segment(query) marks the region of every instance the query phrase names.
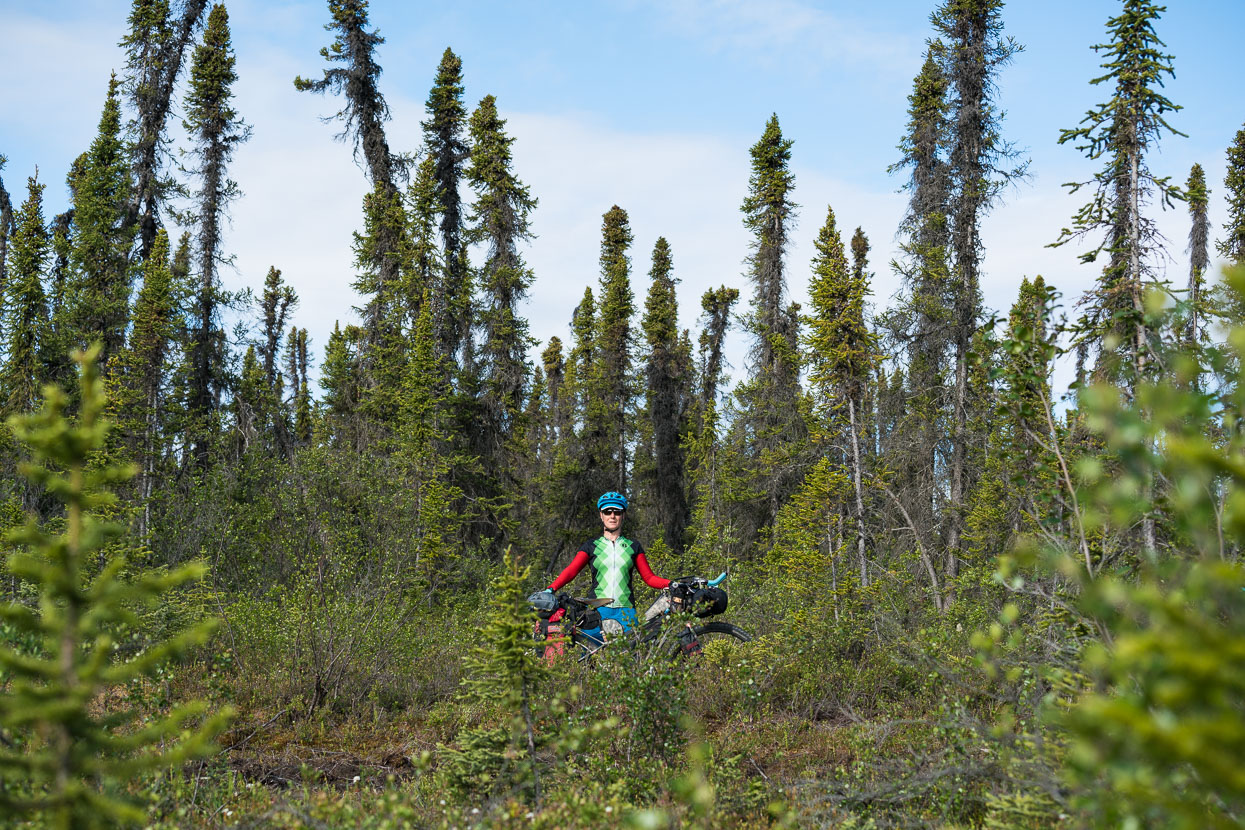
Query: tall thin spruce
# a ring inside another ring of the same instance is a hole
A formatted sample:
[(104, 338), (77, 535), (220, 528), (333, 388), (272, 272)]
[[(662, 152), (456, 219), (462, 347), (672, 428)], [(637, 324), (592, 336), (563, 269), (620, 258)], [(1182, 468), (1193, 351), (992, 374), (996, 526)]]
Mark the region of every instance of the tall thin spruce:
[(238, 80), (225, 5), (218, 3), (212, 7), (202, 41), (193, 54), (184, 125), (193, 140), (192, 154), (199, 183), (195, 193), (197, 266), (198, 277), (190, 345), (190, 377), (187, 403), (193, 432), (191, 457), (201, 468), (207, 461), (224, 379), (225, 342), (219, 322), (219, 308), (223, 299), (218, 272), (220, 263), (227, 261), (223, 245), (223, 227), (229, 204), (240, 192), (237, 184), (228, 178), (227, 169), (237, 146), (248, 138), (251, 130), (234, 110), (232, 85)]
[(786, 253), (797, 207), (791, 197), (795, 179), (790, 170), (792, 140), (784, 138), (776, 115), (771, 116), (758, 142), (751, 149), (751, 171), (749, 191), (742, 204), (745, 226), (752, 235), (746, 273), (753, 286), (751, 310), (745, 322), (752, 339), (749, 360), (750, 377), (737, 391), (741, 415), (736, 428), (746, 431), (753, 487), (762, 494), (744, 544), (751, 544), (763, 529), (769, 527), (782, 502), (795, 488), (803, 475), (798, 462), (792, 457), (805, 441), (806, 429), (801, 413), (798, 304), (787, 302)]
[(651, 479), (646, 483), (653, 512), (652, 523), (661, 528), (664, 541), (677, 556), (683, 552), (683, 537), (690, 518), (687, 496), (685, 453), (682, 440), (687, 432), (687, 418), (690, 406), (692, 375), (690, 348), (680, 336), (672, 257), (668, 241), (662, 236), (654, 245), (650, 275), (651, 280), (642, 326), (648, 350), (645, 366), (645, 409), (651, 441)]
[(130, 175), (126, 145), (121, 131), (120, 83), (114, 74), (110, 81), (97, 133), (89, 148), (75, 163), (71, 188), (73, 214), (69, 280), (65, 292), (65, 323), (63, 335), (65, 350), (84, 347), (98, 340), (102, 343), (101, 366), (106, 374), (109, 370), (109, 362), (122, 346), (128, 321), (132, 273), (130, 257), (135, 228), (127, 219), (126, 203), (130, 193)]
[(952, 408), (952, 449), (950, 469), (950, 514), (947, 526), (947, 557), (944, 569), (949, 601), (953, 596), (958, 567), (965, 495), (972, 486), (968, 455), (971, 437), (967, 425), (976, 415), (969, 412), (969, 354), (981, 317), (980, 263), (983, 248), (980, 237), (980, 223), (1006, 183), (1024, 175), (1025, 164), (1016, 165), (1016, 153), (1001, 137), (1002, 114), (996, 106), (998, 72), (1023, 48), (1010, 37), (1003, 37), (1002, 0), (946, 0), (930, 19), (947, 46), (942, 54), (950, 87), (950, 136), (948, 160), (951, 188), (948, 209), (950, 247), (954, 265), (952, 288), (953, 305), (954, 389)]
[[(7, 283), (8, 243), (15, 229), (14, 213), (10, 195), (4, 185), (2, 176), (0, 178), (0, 297), (2, 297)], [(2, 172), (7, 163), (7, 158), (0, 153), (0, 172)]]
[[(924, 61), (910, 92), (907, 129), (898, 147), (902, 156), (889, 172), (909, 171), (902, 189), (910, 194), (908, 207), (900, 227), (902, 257), (891, 265), (902, 276), (905, 299), (883, 319), (897, 350), (905, 352), (907, 367), (897, 367), (889, 384), (890, 394), (886, 401), (887, 433), (884, 444), (889, 466), (896, 472), (894, 501), (900, 513), (892, 517), (894, 524), (905, 524), (924, 548), (931, 548), (939, 529), (940, 509), (947, 490), (944, 473), (949, 464), (947, 445), (950, 432), (948, 376), (953, 353), (952, 318), (955, 294), (949, 267), (950, 245), (947, 216), (951, 191), (950, 167), (945, 159), (951, 131), (948, 97), (950, 84), (944, 65), (945, 46), (939, 40), (929, 43)], [(934, 593), (935, 606), (942, 608), (942, 594)]]
[(16, 228), (11, 241), (12, 247), (10, 276), (3, 298), (3, 370), (0, 374), (0, 413), (11, 415), (31, 411), (41, 398), (41, 385), (47, 376), (45, 362), (48, 332), (48, 312), (43, 286), (43, 271), (48, 257), (50, 242), (42, 211), (44, 185), (31, 176), (27, 184), (28, 196), (17, 212)]
[(470, 118), (471, 155), (465, 175), (477, 197), (468, 217), (466, 241), (483, 245), (487, 251), (479, 273), (483, 297), (479, 316), (483, 337), (480, 352), (481, 395), (483, 446), (488, 467), (501, 477), (515, 468), (510, 442), (519, 425), (530, 369), (526, 355), (531, 342), (526, 321), (518, 314), (518, 305), (525, 297), (534, 277), (522, 259), (519, 246), (531, 238), (529, 218), (537, 203), (526, 186), (514, 174), (510, 148), (515, 140), (505, 133), (505, 120), (500, 117), (492, 95), (484, 97)]
[(634, 403), (634, 388), (631, 373), (633, 358), (631, 319), (634, 313), (634, 299), (630, 284), (630, 249), (633, 237), (627, 212), (615, 204), (603, 216), (602, 224), (600, 298), (593, 342), (595, 350), (587, 405), (592, 421), (589, 428), (597, 442), (591, 446), (592, 469), (599, 467), (599, 489), (613, 489), (625, 492), (628, 485), (632, 410)]
[(125, 88), (135, 113), (130, 129), (133, 186), (127, 207), (127, 225), (138, 225), (139, 255), (144, 262), (150, 255), (160, 225), (160, 207), (166, 195), (167, 185), (162, 176), (167, 156), (166, 126), (171, 109), (177, 80), (181, 74), (186, 53), (207, 7), (207, 0), (185, 0), (178, 15), (167, 0), (133, 0), (129, 20), (130, 30), (120, 43), (127, 53)]
[(406, 172), (405, 160), (391, 152), (385, 128), (391, 113), (378, 85), (382, 69), (376, 59), (376, 49), (385, 42), (377, 30), (369, 30), (368, 0), (328, 0), (330, 22), (323, 28), (335, 34), (333, 43), (319, 51), (329, 66), (318, 81), (296, 76), (293, 83), (298, 90), (322, 94), (327, 91), (345, 97), (344, 107), (328, 120), (339, 120), (344, 124), (337, 138), (352, 143), (356, 160), (362, 155), (372, 190), (364, 209), (382, 220), (372, 222), (367, 261), (361, 265), (371, 283), (364, 311), (362, 361), (366, 369), (364, 381), (369, 392), (379, 385), (393, 386), (393, 378), (374, 378), (372, 346), (382, 351), (395, 349), (390, 308), (393, 293), (400, 289), (404, 222), (400, 219), (401, 207), (397, 182)]
[[(1091, 84), (1114, 83), (1113, 98), (1088, 112), (1078, 127), (1061, 131), (1060, 143), (1076, 142), (1075, 147), (1093, 161), (1105, 157), (1106, 166), (1089, 181), (1069, 184), (1073, 194), (1086, 186), (1092, 188), (1091, 200), (1073, 216), (1071, 228), (1064, 228), (1055, 246), (1101, 232), (1103, 239), (1080, 260), (1093, 263), (1104, 250), (1109, 258), (1095, 289), (1087, 294), (1083, 337), (1099, 348), (1098, 376), (1120, 382), (1130, 400), (1135, 400), (1137, 386), (1151, 376), (1152, 331), (1145, 314), (1144, 295), (1146, 288), (1159, 282), (1154, 262), (1162, 252), (1162, 240), (1153, 220), (1143, 211), (1156, 197), (1165, 208), (1183, 196), (1168, 178), (1154, 175), (1147, 164), (1147, 153), (1156, 147), (1163, 134), (1184, 135), (1168, 124), (1166, 115), (1181, 108), (1160, 92), (1164, 76), (1173, 77), (1172, 55), (1164, 53), (1153, 25), (1166, 9), (1148, 0), (1124, 0), (1121, 12), (1108, 20), (1109, 42), (1092, 47), (1106, 56), (1105, 74), (1092, 80)], [(1155, 519), (1149, 512), (1141, 522), (1142, 545), (1152, 554), (1156, 546)]]
[(431, 160), (436, 208), (440, 218), (439, 228), (442, 245), (442, 276), (432, 295), (435, 329), (441, 353), (452, 361), (460, 374), (473, 372), (472, 303), (473, 289), (466, 249), (465, 211), (460, 190), (464, 167), (471, 153), (465, 137), (468, 126), (467, 110), (463, 102), (462, 60), (448, 47), (443, 54), (425, 106), (428, 119), (422, 122), (427, 157)]

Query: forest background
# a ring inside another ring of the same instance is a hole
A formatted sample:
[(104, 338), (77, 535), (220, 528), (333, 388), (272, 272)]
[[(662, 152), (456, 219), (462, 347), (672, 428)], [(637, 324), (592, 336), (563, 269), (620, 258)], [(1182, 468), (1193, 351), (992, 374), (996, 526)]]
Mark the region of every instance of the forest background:
[[(132, 5), (0, 10), (14, 60), (42, 69), (40, 83), (5, 85), (0, 238), (4, 414), (18, 416), (4, 442), (5, 524), (15, 529), (4, 623), (6, 806), (88, 820), (365, 824), (514, 822), (1043, 826), (1111, 821), (1234, 826), (1242, 815), (1240, 575), (1240, 288), (1218, 274), (1245, 252), (1245, 135), (1230, 83), (1234, 4), (1161, 7), (1137, 0), (1065, 8), (982, 0), (892, 4), (876, 19), (793, 3), (627, 4), (554, 17), (548, 7), (457, 7), (421, 19), (352, 0), (311, 7), (136, 0)], [(631, 524), (662, 573), (732, 570), (732, 617), (761, 636), (749, 647), (720, 642), (690, 668), (605, 660), (591, 671), (534, 662), (519, 597), (544, 583), (593, 523), (592, 499), (605, 488), (632, 495)], [(99, 382), (67, 357), (95, 341)], [(124, 714), (149, 727), (91, 729)], [(199, 730), (152, 755), (188, 719)], [(50, 470), (23, 479), (30, 451)], [(43, 705), (62, 692), (75, 710)]]

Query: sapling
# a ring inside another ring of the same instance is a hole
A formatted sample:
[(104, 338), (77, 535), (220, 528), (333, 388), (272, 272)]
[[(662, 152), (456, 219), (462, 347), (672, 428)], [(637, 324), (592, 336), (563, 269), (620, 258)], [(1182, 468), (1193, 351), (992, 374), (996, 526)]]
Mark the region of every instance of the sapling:
[(34, 460), (20, 468), (31, 483), (65, 506), (63, 521), (42, 525), (32, 519), (6, 537), (19, 550), (7, 559), (10, 574), (29, 583), (40, 598), (36, 609), (17, 602), (0, 603), (0, 618), (37, 647), (21, 650), (0, 646), (0, 772), (0, 808), (11, 814), (41, 814), (56, 828), (110, 827), (144, 821), (144, 811), (120, 792), (141, 772), (170, 767), (212, 753), (211, 739), (222, 730), (230, 714), (226, 709), (201, 720), (207, 705), (195, 701), (149, 721), (138, 721), (135, 712), (116, 708), (107, 692), (130, 684), (209, 639), (215, 621), (206, 621), (126, 659), (117, 654), (115, 634), (121, 626), (138, 624), (134, 609), (155, 602), (204, 574), (204, 565), (194, 563), (172, 570), (128, 575), (126, 560), (113, 543), (125, 533), (122, 525), (99, 518), (100, 511), (116, 501), (109, 488), (134, 476), (133, 466), (99, 461), (110, 424), (103, 416), (106, 400), (95, 363), (100, 347), (73, 356), (79, 366), (80, 410), (75, 420), (65, 414), (68, 397), (62, 389), (49, 385), (40, 411), (10, 418), (7, 425), (30, 447)]

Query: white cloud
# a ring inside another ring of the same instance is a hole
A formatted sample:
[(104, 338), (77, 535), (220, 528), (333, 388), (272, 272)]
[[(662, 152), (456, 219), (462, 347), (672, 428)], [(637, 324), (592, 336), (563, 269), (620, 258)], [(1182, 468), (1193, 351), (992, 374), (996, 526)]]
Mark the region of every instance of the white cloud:
[(798, 0), (632, 0), (630, 5), (643, 7), (657, 16), (661, 26), (696, 40), (713, 52), (730, 52), (770, 61), (794, 61), (811, 68), (837, 63), (864, 63), (888, 71), (897, 64), (906, 66), (917, 47), (910, 35), (880, 31), (842, 14), (834, 14)]

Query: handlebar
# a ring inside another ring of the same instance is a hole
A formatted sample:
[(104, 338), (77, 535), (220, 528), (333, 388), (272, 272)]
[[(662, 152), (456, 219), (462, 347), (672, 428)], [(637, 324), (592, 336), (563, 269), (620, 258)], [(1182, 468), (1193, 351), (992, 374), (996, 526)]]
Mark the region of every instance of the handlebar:
[(714, 579), (709, 581), (708, 584), (709, 587), (715, 587), (725, 580), (728, 576), (727, 572), (722, 572), (719, 576)]

